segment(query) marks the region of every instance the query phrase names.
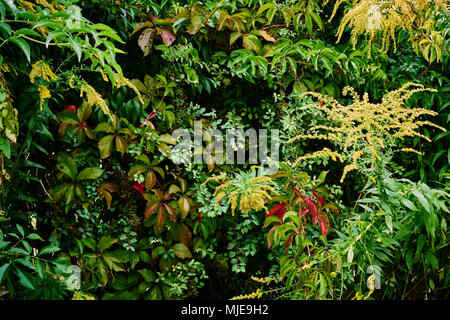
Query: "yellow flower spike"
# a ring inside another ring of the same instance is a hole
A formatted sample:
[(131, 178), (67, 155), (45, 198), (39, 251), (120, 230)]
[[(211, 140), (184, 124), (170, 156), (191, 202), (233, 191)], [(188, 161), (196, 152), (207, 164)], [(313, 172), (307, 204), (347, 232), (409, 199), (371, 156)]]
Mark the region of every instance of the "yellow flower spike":
[(58, 78), (57, 77), (53, 72), (49, 66), (48, 66), (44, 61), (40, 60), (38, 61), (32, 65), (32, 68), (30, 72), (29, 77), (31, 83), (34, 83), (36, 77), (40, 77), (44, 80), (49, 82), (54, 81)]
[(45, 99), (47, 99), (51, 98), (51, 94), (47, 87), (42, 85), (38, 87), (38, 89), (40, 101), (40, 110), (43, 110), (43, 104)]

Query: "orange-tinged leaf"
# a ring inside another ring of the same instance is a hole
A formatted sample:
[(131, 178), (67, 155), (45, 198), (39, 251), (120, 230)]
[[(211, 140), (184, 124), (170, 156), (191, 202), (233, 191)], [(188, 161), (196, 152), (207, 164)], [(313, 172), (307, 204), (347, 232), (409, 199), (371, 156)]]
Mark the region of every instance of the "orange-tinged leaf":
[(163, 207), (164, 206), (160, 206), (158, 211), (158, 215), (156, 223), (156, 227), (157, 229), (161, 229), (165, 224), (166, 220), (166, 212)]
[(116, 184), (112, 182), (103, 182), (101, 185), (101, 187), (109, 191), (110, 192), (117, 192), (118, 190), (118, 188)]
[(181, 224), (179, 227), (177, 240), (179, 241), (188, 247), (188, 248), (192, 246), (192, 233), (188, 227), (184, 224)]
[(268, 33), (267, 31), (263, 30), (259, 30), (259, 33), (266, 41), (275, 42), (275, 38)]
[(116, 136), (116, 141), (115, 139), (116, 145), (116, 149), (121, 153), (122, 157), (127, 148), (126, 142), (125, 141), (122, 137), (118, 136)]
[(180, 209), (181, 217), (183, 220), (188, 214), (190, 209), (190, 205), (188, 200), (187, 198), (183, 196), (184, 197), (180, 197), (177, 202)]
[(157, 181), (155, 173), (151, 170), (150, 169), (146, 177), (145, 182), (145, 186), (147, 190), (148, 190), (152, 189), (155, 185)]
[(110, 193), (104, 189), (100, 188), (97, 188), (98, 193), (99, 192), (105, 197), (107, 204), (108, 210), (111, 206), (112, 200), (112, 197)]
[(164, 205), (163, 203), (165, 209), (166, 209), (169, 214), (172, 221), (176, 221), (176, 213), (174, 208), (169, 205), (164, 203)]
[(153, 203), (149, 205), (148, 204), (144, 211), (144, 215), (146, 219), (148, 218), (155, 213), (160, 205), (160, 203)]

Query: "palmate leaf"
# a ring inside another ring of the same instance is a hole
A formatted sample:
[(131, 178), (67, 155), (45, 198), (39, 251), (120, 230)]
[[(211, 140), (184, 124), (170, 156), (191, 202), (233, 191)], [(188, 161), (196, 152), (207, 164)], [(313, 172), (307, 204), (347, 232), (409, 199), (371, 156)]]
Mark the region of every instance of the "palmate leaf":
[(58, 163), (57, 168), (69, 177), (74, 181), (75, 181), (78, 173), (78, 170), (76, 162), (74, 159), (66, 154), (60, 154), (58, 157)]
[(64, 123), (69, 124), (76, 125), (81, 123), (81, 122), (78, 116), (73, 111), (67, 110), (65, 110), (57, 114), (57, 118)]
[(98, 244), (98, 248), (103, 251), (109, 249), (112, 245), (118, 241), (119, 240), (111, 237), (103, 236), (102, 236)]

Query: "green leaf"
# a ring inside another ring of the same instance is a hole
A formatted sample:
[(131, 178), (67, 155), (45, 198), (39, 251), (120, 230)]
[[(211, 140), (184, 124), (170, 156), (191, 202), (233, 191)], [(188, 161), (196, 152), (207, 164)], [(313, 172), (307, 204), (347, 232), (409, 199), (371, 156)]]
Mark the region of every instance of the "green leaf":
[(103, 251), (109, 249), (112, 245), (118, 241), (119, 240), (111, 237), (103, 236), (102, 236), (98, 244), (98, 248)]
[(80, 62), (82, 57), (82, 49), (79, 43), (74, 40), (75, 39), (69, 38), (68, 40), (71, 46), (76, 53), (78, 58), (78, 62)]
[(260, 54), (262, 47), (261, 41), (260, 40), (256, 35), (252, 34), (247, 34), (243, 36), (243, 45), (245, 49), (253, 51), (258, 54)]
[(386, 214), (385, 217), (385, 221), (388, 228), (391, 233), (393, 232), (393, 228), (392, 217), (388, 214)]
[(9, 141), (8, 141), (4, 139), (0, 135), (0, 151), (2, 151), (5, 156), (9, 159), (10, 159), (11, 155), (11, 149)]
[(182, 259), (188, 258), (192, 258), (192, 255), (188, 248), (184, 244), (180, 243), (173, 245), (174, 252), (176, 256)]
[(10, 41), (17, 45), (17, 46), (21, 48), (21, 49), (24, 53), (25, 54), (28, 61), (29, 62), (31, 62), (30, 52), (30, 48), (27, 42), (24, 40), (20, 38), (13, 37), (8, 40)]
[(230, 37), (230, 41), (229, 42), (231, 47), (241, 35), (241, 33), (239, 32), (233, 32), (234, 33), (231, 33)]
[(20, 282), (21, 285), (25, 287), (32, 290), (36, 290), (35, 289), (30, 279), (31, 279), (31, 276), (28, 275), (24, 272), (17, 268), (15, 270)]
[(100, 150), (100, 158), (102, 159), (106, 158), (111, 155), (114, 136), (115, 135), (109, 135), (104, 137), (99, 141), (98, 146)]
[(159, 136), (159, 140), (167, 144), (171, 144), (174, 145), (178, 142), (169, 134), (164, 134)]
[(94, 131), (97, 132), (103, 132), (114, 133), (114, 129), (113, 129), (112, 125), (106, 122), (102, 122), (104, 123), (101, 123), (96, 127)]
[(39, 256), (56, 252), (60, 251), (60, 247), (59, 249), (58, 247), (53, 245), (50, 245), (45, 247), (39, 252), (38, 256)]
[(138, 272), (142, 275), (145, 280), (145, 281), (150, 282), (154, 282), (156, 278), (155, 274), (152, 270), (146, 269), (138, 270)]
[(0, 23), (0, 29), (5, 32), (10, 36), (11, 34), (11, 28), (8, 24), (1, 22)]
[(4, 264), (4, 265), (0, 267), (0, 283), (2, 283), (2, 282), (5, 277), (7, 271), (10, 265), (10, 263), (8, 263)]
[(69, 124), (75, 125), (80, 123), (80, 119), (78, 118), (77, 114), (72, 111), (68, 110), (65, 110), (57, 114), (57, 118), (64, 123)]
[(431, 212), (431, 208), (429, 203), (426, 199), (423, 194), (416, 190), (412, 191), (412, 192), (418, 199), (421, 205), (424, 207), (426, 211), (430, 213)]
[(77, 165), (75, 160), (71, 157), (66, 154), (60, 154), (58, 157), (58, 166), (57, 164), (58, 169), (68, 176), (69, 176), (74, 182), (77, 176), (78, 172), (78, 170)]
[(93, 180), (97, 179), (102, 175), (103, 171), (102, 169), (93, 167), (89, 167), (82, 170), (77, 177), (77, 181), (89, 180)]

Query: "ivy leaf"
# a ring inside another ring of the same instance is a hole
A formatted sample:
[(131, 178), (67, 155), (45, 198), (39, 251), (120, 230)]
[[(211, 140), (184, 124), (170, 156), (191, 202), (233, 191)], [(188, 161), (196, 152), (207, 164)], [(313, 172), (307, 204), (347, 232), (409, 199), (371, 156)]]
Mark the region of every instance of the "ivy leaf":
[(69, 124), (76, 125), (80, 123), (80, 120), (78, 116), (73, 111), (67, 110), (65, 110), (57, 114), (57, 118), (64, 123)]
[(192, 258), (192, 255), (188, 248), (184, 244), (180, 243), (173, 245), (174, 252), (177, 257), (183, 259), (188, 258)]
[(98, 248), (103, 251), (108, 249), (119, 240), (111, 237), (103, 236), (102, 236), (98, 244)]
[(165, 224), (166, 220), (166, 212), (163, 207), (162, 205), (159, 207), (157, 219), (156, 226), (157, 229), (161, 229)]
[(141, 269), (143, 270), (138, 270), (138, 271), (143, 277), (146, 282), (154, 282), (156, 278), (154, 272), (152, 270), (146, 269)]
[(100, 158), (102, 159), (106, 158), (111, 155), (112, 147), (113, 143), (114, 135), (109, 135), (104, 137), (99, 141), (98, 146), (100, 150)]
[(78, 171), (77, 165), (75, 160), (71, 157), (65, 154), (60, 154), (58, 157), (58, 169), (68, 176), (74, 181), (75, 181)]
[(186, 197), (180, 197), (178, 201), (178, 205), (180, 209), (181, 217), (183, 219), (186, 217), (190, 209), (190, 205), (189, 202)]
[(125, 140), (121, 137), (120, 136), (116, 136), (116, 141), (115, 139), (116, 144), (116, 148), (121, 154), (123, 156), (127, 148)]
[(102, 175), (103, 171), (102, 169), (94, 167), (88, 167), (90, 168), (85, 168), (85, 169), (81, 171), (77, 177), (77, 181), (89, 180), (93, 180), (97, 179)]
[(155, 185), (157, 181), (155, 173), (151, 170), (150, 169), (145, 179), (145, 186), (148, 190), (152, 189)]

